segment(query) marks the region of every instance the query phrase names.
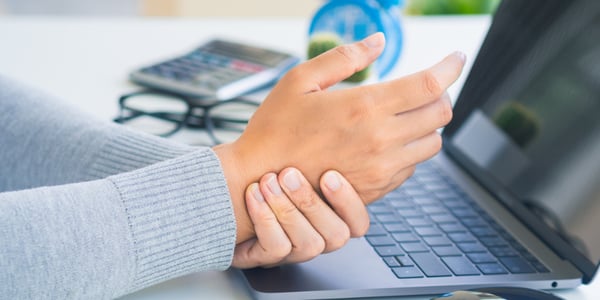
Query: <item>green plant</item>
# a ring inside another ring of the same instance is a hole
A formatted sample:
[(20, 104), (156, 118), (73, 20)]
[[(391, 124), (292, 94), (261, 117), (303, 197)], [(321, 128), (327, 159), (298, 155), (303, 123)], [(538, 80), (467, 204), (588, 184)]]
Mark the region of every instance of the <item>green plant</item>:
[(405, 8), (405, 13), (411, 15), (438, 15), (461, 14), (488, 14), (493, 13), (500, 2), (500, 0), (409, 0)]
[(541, 127), (539, 119), (534, 113), (521, 103), (514, 101), (512, 101), (503, 106), (496, 114), (493, 121), (518, 145), (523, 148), (533, 140), (540, 130)]
[[(320, 33), (316, 34), (310, 38), (307, 53), (308, 60), (309, 59), (313, 58), (343, 43), (341, 38), (337, 34), (331, 33)], [(370, 66), (355, 73), (351, 76), (343, 81), (356, 83), (361, 82), (368, 78), (370, 73)]]

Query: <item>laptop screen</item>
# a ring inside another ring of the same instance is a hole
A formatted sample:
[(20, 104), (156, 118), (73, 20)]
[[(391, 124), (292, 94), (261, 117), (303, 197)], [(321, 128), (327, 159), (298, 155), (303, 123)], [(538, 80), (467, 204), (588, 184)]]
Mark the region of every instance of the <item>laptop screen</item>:
[(481, 172), (508, 190), (558, 232), (566, 242), (574, 246), (593, 263), (600, 261), (600, 1), (594, 0), (562, 1), (564, 0), (538, 1), (506, 0), (500, 7), (455, 107), (455, 118), (443, 133), (446, 141)]

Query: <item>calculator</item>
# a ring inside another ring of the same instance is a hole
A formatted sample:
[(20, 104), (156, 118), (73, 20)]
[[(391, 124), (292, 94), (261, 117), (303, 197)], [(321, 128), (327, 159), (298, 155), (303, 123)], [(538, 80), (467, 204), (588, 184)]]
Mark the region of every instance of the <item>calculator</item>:
[(299, 62), (299, 57), (286, 53), (253, 45), (219, 39), (214, 39), (183, 55), (148, 66), (141, 68), (130, 73), (130, 79), (137, 84), (155, 89), (171, 92), (204, 99), (209, 98), (220, 100), (231, 99), (273, 83), (289, 69)]

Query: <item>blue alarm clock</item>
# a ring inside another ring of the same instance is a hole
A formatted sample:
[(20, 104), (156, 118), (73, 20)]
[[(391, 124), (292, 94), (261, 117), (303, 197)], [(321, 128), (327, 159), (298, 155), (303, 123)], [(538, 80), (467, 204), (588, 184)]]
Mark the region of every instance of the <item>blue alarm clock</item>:
[(360, 40), (376, 32), (383, 32), (386, 38), (386, 45), (382, 53), (378, 59), (374, 67), (379, 77), (383, 78), (392, 70), (399, 58), (401, 52), (403, 41), (402, 31), (399, 16), (400, 18), (399, 8), (402, 4), (402, 0), (330, 0), (317, 10), (311, 22), (309, 29), (309, 37), (319, 33), (333, 33), (339, 36), (345, 44)]

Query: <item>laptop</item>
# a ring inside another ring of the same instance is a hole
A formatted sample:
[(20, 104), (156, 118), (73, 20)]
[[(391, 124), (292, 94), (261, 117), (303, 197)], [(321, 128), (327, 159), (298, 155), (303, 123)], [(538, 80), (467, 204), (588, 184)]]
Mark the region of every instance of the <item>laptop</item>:
[(320, 256), (309, 262), (266, 269), (259, 268), (241, 271), (243, 278), (257, 299), (321, 299), (441, 294), (448, 291), (498, 286), (514, 286), (549, 290), (570, 288), (589, 283), (597, 272), (600, 250), (600, 0), (504, 0), (497, 9), (492, 24), (454, 107), (454, 119), (443, 131), (444, 146), (440, 154), (417, 167), (415, 174), (400, 187), (368, 207), (371, 219), (370, 229), (364, 238), (353, 239), (341, 250)]

